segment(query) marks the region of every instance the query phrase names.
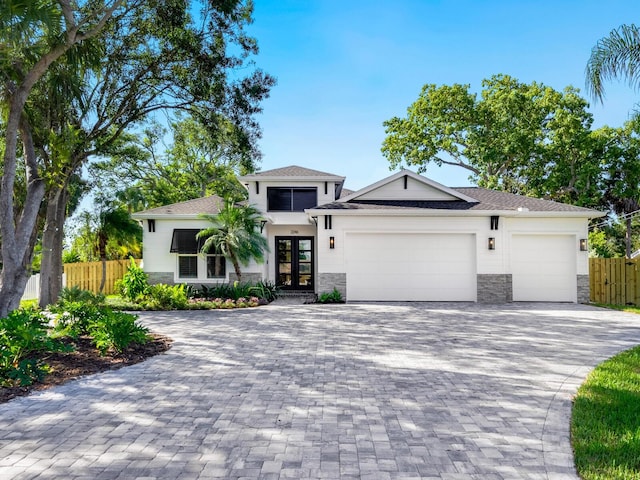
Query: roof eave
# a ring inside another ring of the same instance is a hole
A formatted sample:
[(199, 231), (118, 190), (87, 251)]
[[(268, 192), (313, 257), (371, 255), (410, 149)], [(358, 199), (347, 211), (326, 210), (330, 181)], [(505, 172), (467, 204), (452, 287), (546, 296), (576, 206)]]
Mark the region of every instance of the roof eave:
[(300, 182), (304, 181), (307, 182), (314, 182), (335, 181), (342, 183), (345, 181), (346, 177), (336, 176), (270, 176), (248, 175), (238, 177), (238, 179), (241, 183), (251, 181), (262, 181), (285, 182), (289, 182), (293, 181)]
[(371, 216), (391, 215), (394, 216), (420, 216), (443, 217), (451, 216), (460, 217), (469, 216), (467, 217), (500, 216), (507, 217), (554, 218), (598, 218), (606, 215), (605, 213), (596, 211), (534, 211), (500, 210), (454, 210), (432, 209), (391, 209), (354, 209), (350, 210), (342, 209), (308, 209), (304, 211), (311, 216), (328, 215), (333, 215), (337, 216), (341, 215), (356, 216), (354, 215)]
[(184, 214), (162, 213), (146, 213), (142, 212), (132, 214), (131, 217), (136, 220), (153, 219), (163, 219), (180, 220), (195, 219), (204, 220), (199, 216), (204, 214), (206, 215), (209, 213), (205, 212), (194, 214)]

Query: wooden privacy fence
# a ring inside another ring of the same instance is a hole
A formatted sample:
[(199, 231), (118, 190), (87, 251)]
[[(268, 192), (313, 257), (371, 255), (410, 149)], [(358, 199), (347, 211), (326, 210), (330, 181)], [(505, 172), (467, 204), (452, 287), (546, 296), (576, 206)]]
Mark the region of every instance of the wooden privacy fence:
[[(66, 278), (66, 287), (72, 287), (77, 286), (82, 289), (91, 291), (95, 293), (99, 292), (99, 289), (102, 277), (102, 262), (84, 262), (82, 263), (68, 263), (64, 264), (64, 271)], [(115, 293), (114, 285), (117, 280), (122, 279), (132, 261), (128, 260), (114, 260), (106, 262), (106, 278), (103, 293), (107, 295)], [(141, 260), (135, 260), (137, 265), (140, 265)]]
[(633, 305), (640, 306), (640, 278), (639, 265), (640, 261), (638, 259), (616, 258), (589, 258), (590, 298), (592, 302), (620, 305)]

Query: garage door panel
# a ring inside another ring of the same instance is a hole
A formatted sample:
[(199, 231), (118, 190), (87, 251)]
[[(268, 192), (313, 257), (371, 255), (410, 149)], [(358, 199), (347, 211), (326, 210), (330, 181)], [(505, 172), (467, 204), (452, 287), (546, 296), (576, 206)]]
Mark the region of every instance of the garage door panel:
[(513, 288), (513, 301), (549, 301), (572, 302), (577, 301), (576, 257), (575, 250), (575, 237), (568, 235), (513, 235), (511, 256)]
[(476, 301), (476, 280), (475, 239), (474, 235), (448, 234), (348, 234), (346, 239), (347, 245), (347, 298), (355, 300)]

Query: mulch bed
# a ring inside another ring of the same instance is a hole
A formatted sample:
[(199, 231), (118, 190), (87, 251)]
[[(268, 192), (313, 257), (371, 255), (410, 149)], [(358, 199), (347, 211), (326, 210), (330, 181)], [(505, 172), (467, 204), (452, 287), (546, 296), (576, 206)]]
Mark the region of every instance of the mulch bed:
[(65, 353), (61, 352), (48, 353), (41, 359), (53, 369), (42, 381), (25, 387), (0, 387), (0, 403), (6, 402), (16, 397), (27, 395), (33, 391), (44, 390), (56, 385), (60, 385), (83, 376), (116, 369), (135, 364), (166, 351), (171, 347), (172, 340), (168, 337), (156, 334), (151, 334), (152, 340), (143, 345), (133, 345), (121, 354), (101, 356), (99, 351), (93, 345), (89, 337), (80, 337), (76, 339), (67, 339), (66, 342), (74, 347), (74, 351)]

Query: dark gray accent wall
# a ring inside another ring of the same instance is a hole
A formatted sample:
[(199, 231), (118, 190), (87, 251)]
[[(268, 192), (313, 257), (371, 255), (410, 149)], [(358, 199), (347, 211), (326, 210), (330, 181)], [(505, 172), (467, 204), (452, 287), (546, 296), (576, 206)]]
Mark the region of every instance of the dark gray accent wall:
[[(242, 283), (251, 283), (255, 284), (262, 280), (262, 273), (242, 273)], [(229, 272), (229, 283), (233, 283), (238, 280), (237, 275), (233, 272)]]
[(477, 302), (482, 303), (495, 304), (513, 302), (512, 274), (477, 274)]
[(174, 285), (174, 272), (147, 272), (148, 278), (148, 283), (152, 285), (161, 283), (163, 284)]
[(342, 297), (346, 299), (346, 273), (319, 273), (317, 280), (317, 293), (320, 294), (327, 292), (331, 292), (335, 288), (341, 293)]
[(577, 303), (590, 303), (590, 283), (588, 274), (584, 274), (582, 275), (577, 275)]

